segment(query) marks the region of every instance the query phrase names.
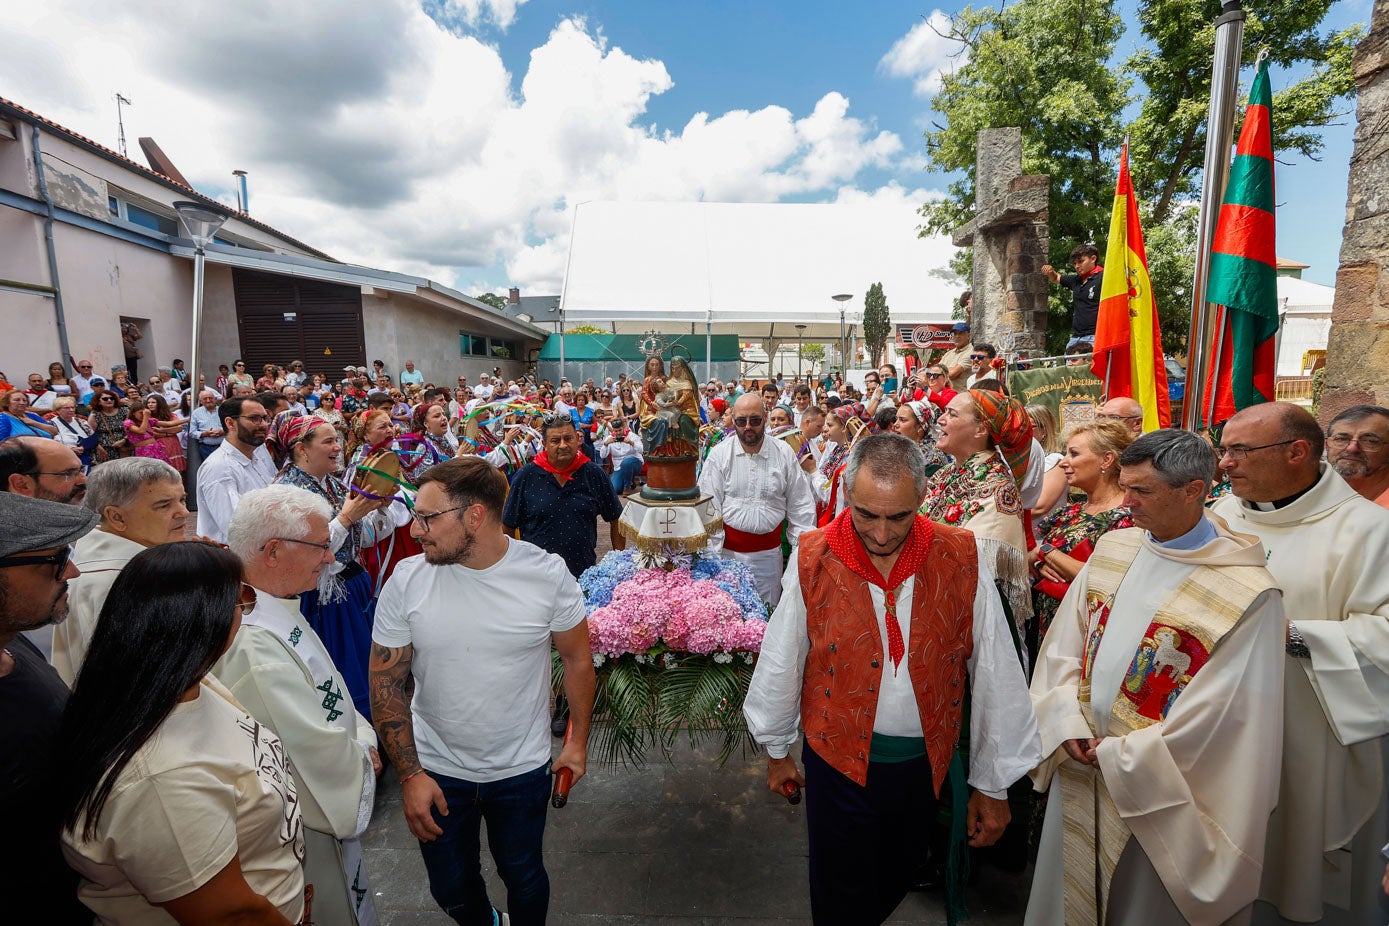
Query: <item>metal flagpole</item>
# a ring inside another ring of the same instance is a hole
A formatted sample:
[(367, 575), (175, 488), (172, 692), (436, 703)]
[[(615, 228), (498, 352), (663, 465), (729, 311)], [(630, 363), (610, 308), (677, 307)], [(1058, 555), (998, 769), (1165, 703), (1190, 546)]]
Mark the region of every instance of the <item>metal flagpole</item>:
[(1188, 358), (1183, 424), (1187, 430), (1197, 430), (1206, 423), (1202, 418), (1206, 378), (1211, 367), (1210, 346), (1214, 329), (1214, 313), (1207, 299), (1210, 257), (1223, 196), (1228, 178), (1245, 15), (1239, 0), (1225, 0), (1217, 17), (1210, 103), (1207, 122), (1207, 143), (1204, 166), (1193, 289), (1192, 322), (1187, 342)]

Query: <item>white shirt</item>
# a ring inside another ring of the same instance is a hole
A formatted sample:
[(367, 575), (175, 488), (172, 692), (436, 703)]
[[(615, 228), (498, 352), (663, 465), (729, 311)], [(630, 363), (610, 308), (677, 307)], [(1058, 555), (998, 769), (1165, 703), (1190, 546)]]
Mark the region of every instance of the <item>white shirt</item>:
[(494, 394), (494, 388), (490, 383), (482, 382), (477, 385), (473, 390), (474, 397), (485, 402), (491, 400)]
[(601, 459), (610, 460), (615, 470), (619, 467), (624, 459), (630, 456), (642, 460), (642, 451), (640, 439), (629, 428), (624, 438), (610, 443), (605, 441), (598, 445), (599, 454)]
[[(795, 452), (783, 441), (765, 435), (758, 453), (748, 453), (736, 435), (715, 445), (705, 462), (698, 479), (701, 491), (712, 496), (724, 522), (741, 531), (756, 534), (767, 534), (785, 520), (789, 521), (787, 533), (791, 544), (796, 545), (802, 532), (815, 529), (815, 504), (812, 490), (797, 462)], [(721, 555), (724, 531), (711, 535), (710, 550), (713, 555)]]
[[(981, 551), (973, 614), (973, 648), (968, 660), (971, 692), (969, 784), (995, 799), (1005, 799), (1007, 788), (1042, 761), (1041, 742), (1024, 671), (1011, 640), (988, 559)], [(793, 557), (784, 577), (782, 599), (770, 620), (744, 708), (750, 734), (775, 758), (784, 758), (799, 737), (801, 691), (810, 644), (807, 628), (807, 613), (800, 587), (797, 557)], [(873, 732), (886, 735), (920, 738), (923, 734), (918, 705), (905, 662), (894, 672), (890, 660), (884, 667), (878, 701), (873, 716)], [(914, 577), (907, 578), (898, 590), (896, 616), (909, 654)], [(884, 591), (871, 583), (868, 587), (884, 652), (887, 646)]]
[(220, 543), (226, 543), (226, 533), (241, 496), (253, 490), (269, 486), (277, 473), (268, 449), (263, 445), (256, 447), (249, 458), (228, 441), (225, 441), (202, 462), (197, 472), (198, 533)]
[(573, 629), (585, 620), (584, 598), (562, 559), (526, 542), (512, 539), (502, 560), (483, 570), (458, 565), (432, 566), (420, 554), (401, 561), (383, 589), (377, 606), (373, 642), (388, 648), (413, 647), (411, 670), (415, 684), (412, 712), (414, 738), (421, 764), (428, 770), (472, 782), (496, 781), (531, 771), (551, 760), (551, 740), (549, 708), (551, 635)]

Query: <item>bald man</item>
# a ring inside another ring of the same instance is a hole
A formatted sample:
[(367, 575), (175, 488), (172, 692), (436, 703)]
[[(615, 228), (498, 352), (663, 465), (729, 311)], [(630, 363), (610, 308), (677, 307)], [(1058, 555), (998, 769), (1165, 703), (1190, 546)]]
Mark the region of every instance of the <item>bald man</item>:
[(793, 450), (785, 441), (766, 438), (768, 415), (760, 395), (748, 393), (740, 397), (733, 405), (733, 423), (736, 440), (722, 440), (709, 452), (698, 479), (702, 493), (710, 495), (723, 518), (723, 530), (711, 536), (710, 547), (713, 554), (744, 562), (753, 574), (760, 596), (774, 608), (780, 599), (783, 564), (780, 538), (784, 522), (789, 543), (795, 548), (802, 532), (814, 529), (814, 498), (809, 482), (803, 478)]
[(1389, 716), (1383, 708), (1389, 693), (1389, 573), (1383, 554), (1389, 547), (1389, 512), (1357, 494), (1322, 458), (1325, 440), (1319, 425), (1305, 409), (1286, 403), (1265, 403), (1232, 416), (1222, 431), (1219, 463), (1231, 479), (1232, 493), (1212, 506), (1234, 531), (1259, 537), (1268, 553), (1267, 567), (1284, 592), (1286, 623), (1284, 718), (1285, 737), (1278, 804), (1270, 820), (1260, 896), (1254, 915), (1255, 925), (1318, 922), (1328, 926), (1387, 922), (1389, 906), (1380, 887), (1389, 808), (1385, 802), (1383, 751), (1389, 747)]
[(1139, 435), (1143, 433), (1144, 412), (1142, 407), (1137, 401), (1130, 397), (1115, 397), (1101, 405), (1095, 416), (1100, 419), (1119, 421), (1129, 428), (1134, 435)]

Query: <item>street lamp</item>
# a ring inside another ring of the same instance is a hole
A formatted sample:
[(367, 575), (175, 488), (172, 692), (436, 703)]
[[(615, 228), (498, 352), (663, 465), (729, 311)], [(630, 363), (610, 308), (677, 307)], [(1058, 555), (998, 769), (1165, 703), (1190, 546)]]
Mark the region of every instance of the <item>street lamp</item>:
[(797, 381), (799, 381), (803, 375), (802, 364), (802, 342), (803, 332), (807, 326), (804, 324), (795, 324), (794, 326), (798, 333), (798, 354)]
[[(173, 203), (186, 232), (195, 245), (194, 264), (194, 286), (192, 336), (189, 370), (190, 389), (198, 389), (198, 378), (203, 307), (205, 248), (228, 218), (225, 213), (215, 210), (200, 202), (180, 201)], [(193, 395), (193, 405), (197, 405), (197, 395)]]
[(840, 337), (839, 342), (841, 373), (847, 377), (848, 364), (846, 347), (845, 343), (846, 333), (845, 303), (852, 298), (852, 294), (838, 294), (831, 297), (833, 300), (839, 303), (840, 325)]

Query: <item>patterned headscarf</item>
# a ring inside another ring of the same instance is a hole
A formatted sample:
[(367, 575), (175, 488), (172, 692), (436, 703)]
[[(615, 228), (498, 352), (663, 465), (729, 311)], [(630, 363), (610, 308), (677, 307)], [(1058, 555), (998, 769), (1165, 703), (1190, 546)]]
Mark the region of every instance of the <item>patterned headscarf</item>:
[(986, 427), (998, 450), (1008, 465), (1015, 479), (1020, 483), (1030, 461), (1033, 426), (1021, 403), (1000, 393), (970, 390), (970, 395), (977, 415)]
[(282, 467), (292, 460), (292, 448), (294, 444), (306, 438), (315, 427), (327, 423), (324, 419), (319, 417), (298, 415), (291, 411), (285, 411), (276, 415), (271, 427), (267, 443), (272, 444), (272, 453), (278, 466)]

